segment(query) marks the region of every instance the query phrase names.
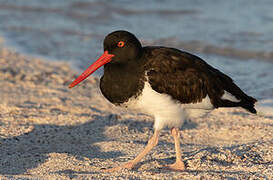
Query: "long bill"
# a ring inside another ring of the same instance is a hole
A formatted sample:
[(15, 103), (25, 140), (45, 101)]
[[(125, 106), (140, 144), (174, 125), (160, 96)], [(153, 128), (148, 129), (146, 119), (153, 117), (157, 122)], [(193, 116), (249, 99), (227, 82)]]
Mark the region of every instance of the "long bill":
[(102, 56), (98, 59), (91, 65), (78, 77), (69, 85), (69, 88), (71, 88), (75, 86), (85, 79), (89, 76), (99, 68), (104, 65), (110, 62), (114, 56), (113, 54), (109, 54), (108, 51), (105, 51)]

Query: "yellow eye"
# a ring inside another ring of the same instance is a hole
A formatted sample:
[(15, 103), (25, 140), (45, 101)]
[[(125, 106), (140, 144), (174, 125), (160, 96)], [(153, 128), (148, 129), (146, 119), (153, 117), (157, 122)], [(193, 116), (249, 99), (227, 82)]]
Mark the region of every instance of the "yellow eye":
[(123, 47), (125, 44), (125, 42), (123, 41), (119, 41), (117, 45), (119, 47)]

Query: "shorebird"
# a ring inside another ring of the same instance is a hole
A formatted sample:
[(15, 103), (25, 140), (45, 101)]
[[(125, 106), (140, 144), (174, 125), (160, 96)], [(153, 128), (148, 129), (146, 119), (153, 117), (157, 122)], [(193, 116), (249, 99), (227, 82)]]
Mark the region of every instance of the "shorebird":
[(103, 95), (113, 104), (145, 113), (154, 117), (154, 133), (148, 142), (144, 150), (134, 159), (120, 166), (109, 169), (107, 171), (117, 171), (125, 168), (130, 169), (134, 167), (151, 149), (157, 145), (160, 131), (166, 127), (170, 128), (174, 141), (176, 153), (176, 161), (172, 164), (166, 166), (173, 170), (183, 171), (185, 168), (181, 155), (180, 144), (180, 133), (179, 129), (186, 119), (220, 107), (241, 107), (252, 113), (256, 113), (254, 106), (256, 99), (247, 95), (235, 84), (231, 78), (213, 67), (200, 58), (187, 52), (172, 48), (157, 46), (152, 46), (142, 47), (141, 42), (131, 33), (123, 30), (113, 32), (107, 35), (104, 40), (104, 52), (102, 56), (90, 66), (76, 79), (68, 86), (72, 88), (90, 75), (100, 67), (104, 65), (104, 73), (100, 80), (100, 88)]

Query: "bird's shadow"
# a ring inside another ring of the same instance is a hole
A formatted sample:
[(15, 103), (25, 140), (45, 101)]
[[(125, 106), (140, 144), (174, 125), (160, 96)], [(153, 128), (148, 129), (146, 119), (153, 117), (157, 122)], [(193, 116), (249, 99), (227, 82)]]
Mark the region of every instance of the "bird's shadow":
[[(38, 124), (30, 125), (33, 127), (31, 131), (17, 136), (8, 137), (4, 138), (0, 137), (0, 149), (1, 153), (0, 158), (1, 159), (0, 174), (5, 175), (13, 175), (25, 173), (28, 169), (32, 169), (47, 161), (50, 153), (65, 153), (71, 155), (80, 160), (87, 158), (89, 159), (96, 158), (105, 159), (112, 158), (116, 158), (124, 154), (120, 151), (113, 151), (103, 152), (96, 144), (96, 143), (115, 139), (105, 136), (104, 132), (104, 128), (120, 124), (127, 126), (129, 131), (145, 132), (144, 128), (149, 127), (149, 130), (152, 130), (153, 121), (142, 121), (131, 119), (127, 119), (119, 122), (117, 115), (110, 114), (102, 116), (96, 115), (91, 116), (89, 121), (83, 124), (71, 125), (66, 125)], [(133, 143), (147, 144), (146, 140), (140, 140)], [(186, 124), (185, 128), (189, 127), (190, 128), (195, 127), (195, 125)], [(161, 143), (167, 143), (166, 141)]]
[(182, 125), (181, 130), (190, 129), (196, 129), (198, 125), (197, 123), (192, 121), (193, 120), (187, 119), (187, 121), (186, 119)]
[(111, 115), (99, 116), (95, 115), (89, 118), (91, 119), (85, 123), (76, 125), (67, 125), (61, 126), (62, 125), (39, 124), (32, 124), (32, 131), (17, 136), (7, 137), (0, 137), (0, 152), (1, 150), (0, 159), (0, 174), (5, 175), (10, 175), (23, 174), (29, 169), (33, 169), (48, 160), (50, 153), (65, 153), (71, 155), (80, 160), (87, 158), (89, 159), (96, 158), (105, 159), (118, 157), (124, 154), (119, 151), (113, 151), (103, 152), (95, 143), (106, 141), (110, 139), (104, 135), (104, 128), (108, 126), (113, 126), (117, 124), (124, 123), (118, 121), (115, 116)]

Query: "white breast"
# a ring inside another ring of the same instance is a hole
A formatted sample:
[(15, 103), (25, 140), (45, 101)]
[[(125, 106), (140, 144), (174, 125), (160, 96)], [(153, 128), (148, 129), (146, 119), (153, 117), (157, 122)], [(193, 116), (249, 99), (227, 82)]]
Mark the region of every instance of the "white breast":
[(153, 90), (148, 82), (145, 82), (145, 85), (141, 95), (136, 98), (131, 99), (123, 105), (124, 105), (130, 109), (132, 109), (137, 110), (155, 117), (154, 129), (159, 130), (167, 126), (168, 128), (176, 127), (180, 128), (187, 116), (185, 111), (184, 108), (182, 108), (180, 103), (173, 100), (169, 95), (165, 94), (161, 94)]

